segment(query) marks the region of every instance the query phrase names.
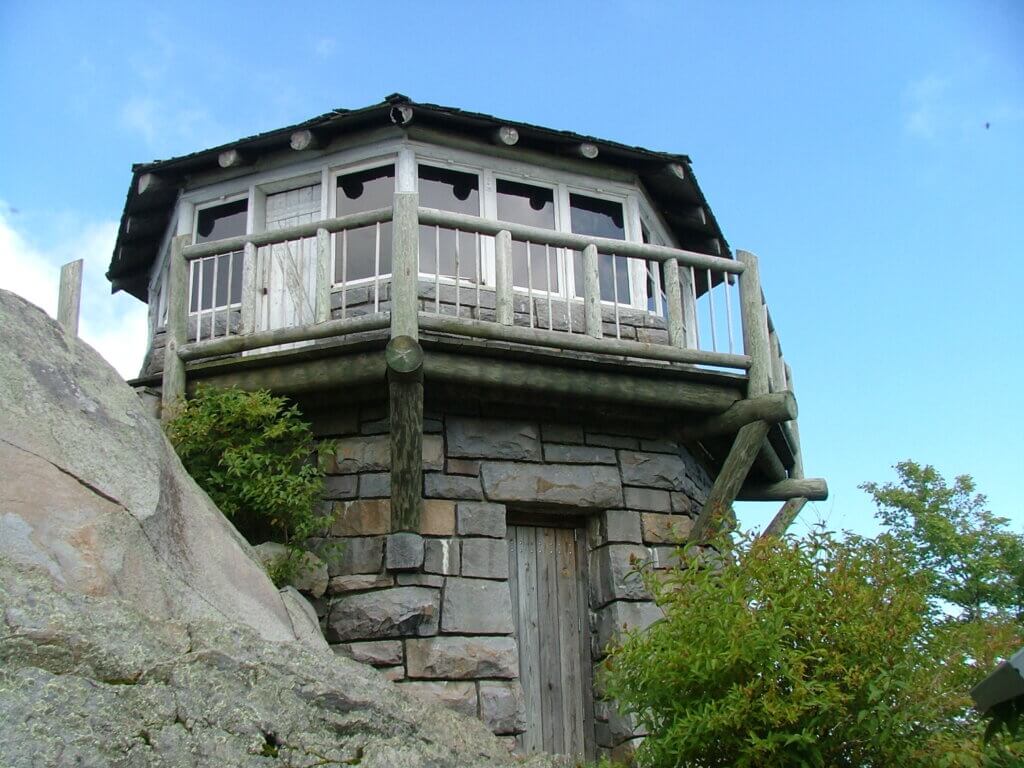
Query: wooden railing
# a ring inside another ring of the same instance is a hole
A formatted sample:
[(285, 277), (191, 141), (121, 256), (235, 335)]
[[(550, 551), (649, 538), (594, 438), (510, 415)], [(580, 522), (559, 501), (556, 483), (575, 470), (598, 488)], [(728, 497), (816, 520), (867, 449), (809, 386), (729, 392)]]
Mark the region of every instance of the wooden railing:
[[(191, 244), (188, 235), (173, 239), (167, 290), (168, 315), (163, 397), (170, 404), (183, 395), (185, 361), (388, 328), (392, 335), (417, 337), (421, 330), (589, 353), (747, 371), (751, 396), (789, 389), (790, 380), (776, 332), (761, 293), (756, 258), (740, 251), (736, 260), (667, 247), (569, 233), (421, 207), (414, 192), (398, 192), (391, 207), (217, 241)], [(312, 323), (258, 331), (255, 322), (259, 292), (256, 273), (257, 249), (302, 241), (315, 237), (315, 284)], [(370, 226), (392, 221), (391, 275), (380, 275), (378, 242), (371, 306), (362, 315), (332, 318), (331, 291), (340, 291), (343, 310), (350, 286), (335, 280), (331, 254), (331, 236)], [(238, 323), (216, 321), (216, 308), (205, 339), (201, 305), (195, 333), (189, 331), (190, 302), (189, 263), (239, 251), (244, 254)], [(455, 231), (454, 273), (443, 279), (438, 245), (432, 275), (422, 283), (419, 250), (421, 227)], [(532, 275), (525, 288), (513, 286), (513, 245), (516, 241), (544, 248), (545, 270), (557, 263), (558, 277), (549, 271), (542, 289), (535, 289)], [(616, 266), (622, 260), (640, 260), (651, 287), (645, 308), (619, 298)], [(638, 314), (656, 318), (663, 343), (622, 337), (622, 321)], [(602, 299), (600, 260), (611, 256), (613, 297)], [(582, 289), (568, 294), (570, 259), (582, 261)], [(493, 279), (483, 283), (483, 240), (493, 264)], [(460, 253), (461, 232), (474, 236), (473, 254)], [(450, 291), (455, 304), (442, 306), (441, 293)], [(734, 327), (735, 313), (740, 314), (742, 338)], [(386, 308), (379, 299), (384, 288), (390, 291)], [(728, 343), (728, 351), (719, 350), (719, 338)]]

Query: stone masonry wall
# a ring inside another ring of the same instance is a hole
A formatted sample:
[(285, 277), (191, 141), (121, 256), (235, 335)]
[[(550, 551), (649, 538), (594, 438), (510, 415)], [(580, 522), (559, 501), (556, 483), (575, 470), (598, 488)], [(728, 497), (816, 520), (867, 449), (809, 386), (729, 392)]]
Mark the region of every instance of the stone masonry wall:
[[(326, 594), (315, 602), (325, 635), (335, 651), (372, 665), (416, 695), (432, 698), (481, 719), (512, 746), (525, 721), (509, 587), (506, 515), (509, 509), (586, 514), (593, 662), (600, 662), (606, 644), (625, 628), (646, 626), (660, 615), (633, 570), (635, 559), (649, 560), (662, 569), (674, 563), (674, 543), (689, 532), (694, 514), (706, 497), (711, 482), (704, 470), (675, 444), (635, 426), (629, 434), (594, 425), (489, 418), (428, 411), (424, 424), (424, 509), (419, 534), (391, 532), (388, 425), (383, 404), (310, 415), (318, 434), (334, 438), (325, 503), (335, 518), (327, 536), (315, 545), (328, 564), (330, 577)], [(637, 734), (609, 703), (596, 702), (596, 738), (603, 753), (626, 754)]]

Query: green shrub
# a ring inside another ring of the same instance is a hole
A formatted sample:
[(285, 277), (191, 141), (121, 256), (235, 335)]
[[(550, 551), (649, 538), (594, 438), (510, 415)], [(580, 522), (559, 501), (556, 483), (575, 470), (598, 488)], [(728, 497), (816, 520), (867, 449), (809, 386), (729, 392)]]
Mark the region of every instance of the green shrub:
[(666, 615), (645, 632), (632, 634), (606, 659), (603, 677), (606, 694), (635, 716), (651, 735), (641, 745), (637, 759), (642, 766), (929, 766), (1016, 766), (1024, 753), (1007, 744), (983, 746), (981, 721), (971, 709), (964, 680), (985, 669), (995, 652), (1006, 653), (1020, 639), (1013, 627), (1003, 622), (950, 624), (936, 616), (929, 599), (929, 583), (893, 540), (838, 539), (816, 532), (804, 539), (742, 539), (729, 556), (645, 579)]
[(277, 584), (287, 582), (297, 565), (300, 544), (325, 527), (325, 519), (315, 509), (323, 492), (323, 472), (316, 459), (317, 445), (308, 423), (302, 421), (298, 407), (265, 391), (250, 392), (199, 385), (195, 397), (181, 404), (167, 427), (167, 433), (186, 469), (248, 541), (253, 544), (276, 540), (289, 546), (289, 556), (268, 569)]

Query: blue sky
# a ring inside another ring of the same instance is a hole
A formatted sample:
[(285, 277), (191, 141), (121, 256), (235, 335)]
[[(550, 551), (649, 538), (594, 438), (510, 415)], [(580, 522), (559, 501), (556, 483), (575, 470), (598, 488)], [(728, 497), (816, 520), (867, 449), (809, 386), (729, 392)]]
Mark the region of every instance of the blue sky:
[[(807, 473), (829, 479), (832, 497), (805, 512), (802, 520), (872, 532), (871, 505), (857, 483), (892, 478), (891, 465), (905, 457), (936, 465), (945, 474), (972, 473), (996, 510), (1024, 527), (1019, 481), (1024, 472), (1024, 424), (1018, 394), (1023, 377), (1021, 287), (1024, 279), (1024, 4), (1017, 2), (687, 3), (325, 3), (293, 9), (276, 4), (6, 2), (0, 8), (0, 280), (53, 311), (57, 265), (78, 255), (87, 258), (82, 333), (127, 375), (135, 374), (144, 349), (144, 305), (122, 294), (112, 298), (103, 279), (133, 163), (169, 157), (296, 122), (336, 107), (361, 107), (397, 90), (410, 97), (688, 155), (730, 244), (759, 254), (764, 286), (797, 386)], [(747, 525), (761, 525), (776, 509), (771, 505), (744, 505), (740, 515)]]

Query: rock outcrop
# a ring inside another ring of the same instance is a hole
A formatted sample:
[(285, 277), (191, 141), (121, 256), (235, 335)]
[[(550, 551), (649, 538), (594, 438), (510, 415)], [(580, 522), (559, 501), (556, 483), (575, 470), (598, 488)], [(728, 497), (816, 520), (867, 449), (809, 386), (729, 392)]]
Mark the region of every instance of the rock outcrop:
[[(188, 623), (148, 618), (123, 600), (63, 591), (48, 574), (27, 572), (0, 555), (0, 766), (82, 766), (195, 768), (324, 766), (374, 768), (443, 768), (523, 765), (478, 720), (417, 701), (372, 669), (342, 657), (318, 652), (296, 643), (268, 642), (247, 626), (200, 620)], [(538, 757), (525, 764), (536, 767), (556, 765), (552, 758)]]
[[(11, 293), (0, 293), (0, 766), (366, 766), (521, 766), (481, 722), (417, 700), (369, 668), (328, 651), (311, 607), (295, 589), (275, 590), (250, 548), (185, 471), (161, 431), (130, 388), (93, 349), (66, 334), (40, 310)], [(490, 721), (509, 716), (497, 695), (483, 713)], [(535, 757), (529, 765), (556, 766), (553, 758)]]
[(41, 310), (11, 292), (0, 291), (0, 553), (22, 567), (44, 570), (64, 589), (96, 596), (117, 596), (143, 607), (152, 618), (217, 619), (246, 624), (271, 641), (316, 637), (304, 627), (294, 628), (291, 613), (242, 538), (186, 472), (160, 428), (115, 370), (88, 345), (68, 335)]

